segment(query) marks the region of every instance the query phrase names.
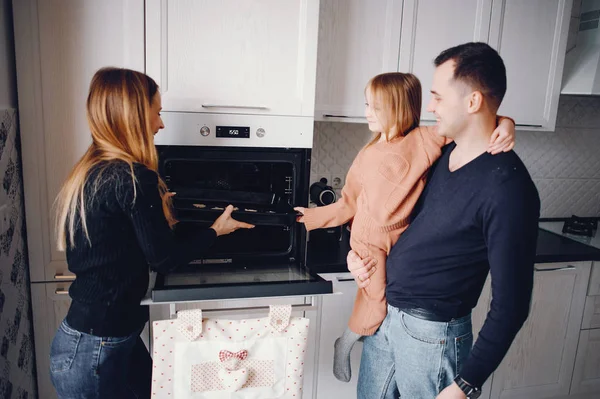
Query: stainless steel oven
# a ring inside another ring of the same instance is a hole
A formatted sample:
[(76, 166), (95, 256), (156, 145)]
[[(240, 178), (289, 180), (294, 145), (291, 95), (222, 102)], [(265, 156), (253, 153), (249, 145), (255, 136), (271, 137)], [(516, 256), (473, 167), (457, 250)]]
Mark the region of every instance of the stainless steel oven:
[(296, 223), (294, 206), (307, 206), (313, 125), (304, 118), (208, 114), (164, 113), (163, 117), (166, 127), (155, 139), (160, 161), (159, 171), (171, 191), (176, 193), (173, 200), (175, 215), (179, 222), (176, 227), (177, 235), (186, 235), (196, 229), (209, 227), (229, 203), (234, 206), (233, 218), (256, 225), (254, 229), (237, 231), (229, 235), (218, 237), (217, 242), (208, 252), (185, 267), (165, 276), (158, 276), (153, 292), (153, 301), (195, 300), (268, 296), (303, 295), (331, 293), (332, 285), (306, 268), (306, 232), (303, 225)]

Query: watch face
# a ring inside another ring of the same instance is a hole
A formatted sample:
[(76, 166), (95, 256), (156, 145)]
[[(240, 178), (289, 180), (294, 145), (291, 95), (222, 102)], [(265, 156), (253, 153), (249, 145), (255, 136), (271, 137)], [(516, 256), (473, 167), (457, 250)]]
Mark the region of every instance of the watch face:
[(479, 398), (481, 394), (481, 390), (477, 389), (473, 389), (470, 394), (467, 395), (468, 399), (475, 399)]

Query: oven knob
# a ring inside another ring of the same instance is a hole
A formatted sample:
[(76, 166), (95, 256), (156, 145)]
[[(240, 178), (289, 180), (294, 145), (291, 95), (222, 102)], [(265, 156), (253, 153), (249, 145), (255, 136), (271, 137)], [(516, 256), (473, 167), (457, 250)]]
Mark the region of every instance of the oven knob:
[(262, 128), (258, 128), (256, 132), (257, 137), (261, 138), (265, 136), (266, 135), (266, 131)]
[(210, 135), (210, 128), (206, 126), (203, 126), (200, 130), (200, 134), (205, 137), (209, 135)]

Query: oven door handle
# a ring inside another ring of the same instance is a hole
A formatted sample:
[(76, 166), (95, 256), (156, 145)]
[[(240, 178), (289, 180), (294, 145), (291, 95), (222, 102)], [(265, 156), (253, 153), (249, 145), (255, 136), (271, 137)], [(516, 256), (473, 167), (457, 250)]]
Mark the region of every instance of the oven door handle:
[(220, 108), (241, 109), (249, 109), (264, 110), (268, 110), (271, 108), (264, 106), (259, 106), (241, 105), (237, 105), (217, 104), (202, 104), (202, 108)]

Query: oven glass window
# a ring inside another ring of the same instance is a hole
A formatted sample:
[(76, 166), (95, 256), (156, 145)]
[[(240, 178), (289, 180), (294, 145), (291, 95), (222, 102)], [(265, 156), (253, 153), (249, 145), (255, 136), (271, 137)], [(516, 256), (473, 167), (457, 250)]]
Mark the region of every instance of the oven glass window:
[(209, 227), (229, 203), (234, 206), (233, 217), (238, 220), (253, 224), (256, 228), (249, 230), (239, 230), (229, 235), (219, 237), (215, 245), (211, 250), (210, 257), (251, 256), (256, 253), (265, 256), (282, 256), (292, 252), (294, 238), (295, 213), (293, 209), (294, 203), (295, 166), (291, 162), (267, 160), (253, 161), (229, 160), (208, 160), (170, 159), (165, 162), (164, 169), (165, 179), (170, 190), (177, 193), (173, 199), (176, 218), (180, 221), (178, 234), (187, 234), (189, 229)]

